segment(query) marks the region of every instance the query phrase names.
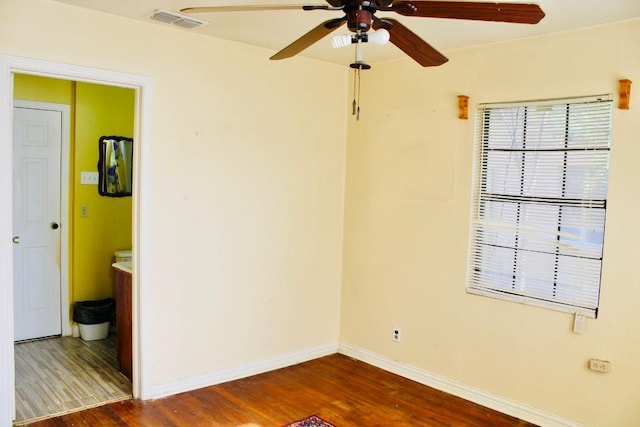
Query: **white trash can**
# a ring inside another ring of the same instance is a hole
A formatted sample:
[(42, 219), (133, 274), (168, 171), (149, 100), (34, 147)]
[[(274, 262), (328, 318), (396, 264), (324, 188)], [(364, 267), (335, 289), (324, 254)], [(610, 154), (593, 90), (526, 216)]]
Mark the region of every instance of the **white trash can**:
[(75, 302), (73, 308), (73, 321), (78, 323), (79, 327), (80, 337), (86, 341), (104, 339), (108, 337), (110, 321), (113, 319), (115, 311), (115, 300), (111, 298), (94, 301), (85, 301)]

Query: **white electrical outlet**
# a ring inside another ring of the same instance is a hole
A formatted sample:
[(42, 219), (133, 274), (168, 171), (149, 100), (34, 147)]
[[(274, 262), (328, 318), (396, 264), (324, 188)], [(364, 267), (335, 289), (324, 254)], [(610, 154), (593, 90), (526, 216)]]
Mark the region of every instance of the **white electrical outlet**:
[(394, 342), (401, 342), (401, 332), (400, 328), (394, 326), (392, 334), (392, 338)]
[(606, 360), (596, 359), (590, 359), (589, 362), (589, 368), (590, 370), (600, 372), (607, 373), (611, 372), (611, 362)]

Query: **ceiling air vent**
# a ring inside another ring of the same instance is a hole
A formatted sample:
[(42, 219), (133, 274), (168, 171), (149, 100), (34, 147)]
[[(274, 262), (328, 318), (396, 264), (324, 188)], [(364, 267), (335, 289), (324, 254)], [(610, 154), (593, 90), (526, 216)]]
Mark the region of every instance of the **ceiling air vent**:
[(198, 27), (207, 24), (207, 22), (196, 19), (192, 17), (188, 17), (175, 12), (157, 9), (151, 14), (150, 18), (154, 20), (166, 23), (173, 24), (180, 27), (189, 29)]

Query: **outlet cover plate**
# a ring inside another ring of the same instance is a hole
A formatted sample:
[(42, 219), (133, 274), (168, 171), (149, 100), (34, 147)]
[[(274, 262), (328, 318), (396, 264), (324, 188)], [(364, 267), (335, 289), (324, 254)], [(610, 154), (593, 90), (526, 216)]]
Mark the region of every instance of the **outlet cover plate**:
[(607, 360), (595, 359), (590, 359), (589, 362), (589, 369), (593, 371), (607, 373), (611, 372), (611, 362)]
[(397, 327), (396, 326), (393, 330), (392, 337), (393, 341), (398, 343), (401, 342), (401, 329)]

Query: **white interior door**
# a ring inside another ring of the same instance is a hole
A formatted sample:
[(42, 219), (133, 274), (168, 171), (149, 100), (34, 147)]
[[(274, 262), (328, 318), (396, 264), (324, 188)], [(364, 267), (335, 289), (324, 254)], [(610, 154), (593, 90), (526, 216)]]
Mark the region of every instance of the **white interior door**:
[(14, 290), (14, 337), (15, 341), (61, 334), (61, 286), (60, 205), (62, 121), (62, 112), (14, 107), (13, 128), (13, 214), (14, 248), (13, 252)]

